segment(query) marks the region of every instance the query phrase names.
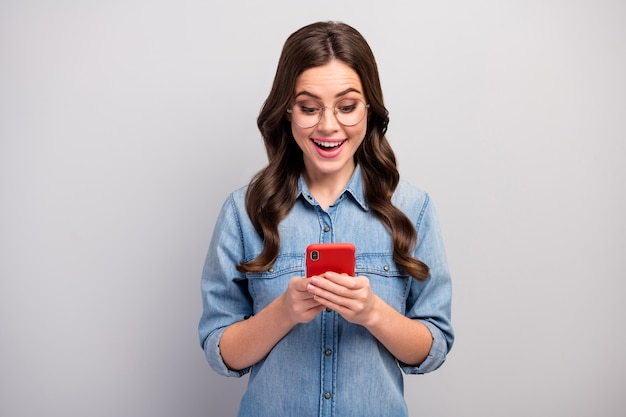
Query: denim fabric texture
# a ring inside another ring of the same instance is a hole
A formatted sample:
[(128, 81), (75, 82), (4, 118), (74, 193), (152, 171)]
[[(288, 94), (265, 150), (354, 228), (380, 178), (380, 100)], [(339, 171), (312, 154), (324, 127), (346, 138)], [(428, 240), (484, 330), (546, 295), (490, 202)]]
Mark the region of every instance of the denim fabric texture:
[[(430, 276), (424, 283), (413, 279), (397, 267), (393, 259), (391, 237), (385, 226), (369, 211), (363, 195), (361, 172), (359, 166), (336, 202), (324, 211), (310, 193), (303, 177), (299, 182), (298, 199), (289, 214), (279, 224), (281, 243), (279, 255), (274, 265), (265, 272), (242, 274), (235, 269), (238, 262), (252, 260), (262, 251), (263, 243), (252, 225), (245, 209), (246, 187), (234, 191), (224, 203), (215, 227), (204, 266), (201, 282), (203, 311), (199, 324), (199, 338), (210, 366), (221, 375), (239, 377), (250, 372), (247, 389), (241, 401), (238, 416), (243, 417), (286, 416), (403, 417), (408, 415), (403, 389), (403, 374), (421, 374), (433, 371), (442, 365), (453, 343), (454, 337), (451, 321), (451, 281), (437, 215), (428, 194), (401, 180), (391, 201), (415, 223), (419, 241), (413, 255), (430, 266)], [(356, 246), (357, 254), (355, 274), (368, 276), (373, 291), (399, 312), (426, 325), (432, 334), (433, 344), (428, 358), (418, 366), (408, 366), (399, 362), (362, 326), (349, 323), (333, 311), (324, 311), (309, 323), (297, 325), (258, 363), (242, 371), (229, 370), (222, 360), (219, 349), (220, 337), (228, 326), (255, 314), (284, 292), (291, 277), (305, 275), (305, 251), (308, 243), (351, 242)]]

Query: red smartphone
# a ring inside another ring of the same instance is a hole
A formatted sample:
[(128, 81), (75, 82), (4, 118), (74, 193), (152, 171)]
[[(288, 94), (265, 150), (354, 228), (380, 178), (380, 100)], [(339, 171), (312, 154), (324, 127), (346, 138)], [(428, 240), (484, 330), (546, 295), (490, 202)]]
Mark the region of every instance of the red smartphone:
[(309, 277), (322, 274), (328, 272), (345, 273), (350, 276), (354, 276), (356, 257), (355, 245), (349, 243), (321, 243), (309, 245), (306, 250), (306, 276)]

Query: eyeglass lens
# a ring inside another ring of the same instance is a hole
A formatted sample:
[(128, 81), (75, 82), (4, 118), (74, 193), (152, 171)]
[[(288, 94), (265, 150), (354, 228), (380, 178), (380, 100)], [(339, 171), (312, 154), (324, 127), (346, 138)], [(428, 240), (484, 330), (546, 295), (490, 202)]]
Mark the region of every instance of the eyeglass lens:
[[(342, 99), (336, 103), (332, 109), (339, 123), (346, 126), (352, 126), (358, 124), (364, 118), (367, 107), (360, 99)], [(291, 110), (293, 121), (299, 126), (305, 128), (315, 126), (321, 119), (326, 108), (319, 103), (313, 100), (306, 100), (296, 102)]]

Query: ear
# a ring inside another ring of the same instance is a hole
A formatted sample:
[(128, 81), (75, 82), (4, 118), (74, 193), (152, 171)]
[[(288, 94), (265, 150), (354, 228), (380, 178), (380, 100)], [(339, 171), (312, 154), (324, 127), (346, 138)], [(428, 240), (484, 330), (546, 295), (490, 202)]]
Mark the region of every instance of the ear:
[(290, 109), (286, 109), (285, 112), (285, 119), (289, 122), (291, 123), (292, 121), (292, 115), (290, 111), (288, 110)]

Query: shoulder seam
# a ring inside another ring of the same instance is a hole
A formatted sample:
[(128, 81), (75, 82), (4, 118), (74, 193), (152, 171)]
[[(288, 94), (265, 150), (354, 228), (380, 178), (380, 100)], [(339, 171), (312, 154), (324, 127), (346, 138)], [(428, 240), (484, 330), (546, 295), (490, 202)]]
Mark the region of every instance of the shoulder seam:
[(236, 223), (240, 240), (241, 246), (243, 248), (244, 256), (244, 260), (246, 257), (246, 253), (245, 255), (246, 249), (243, 235), (243, 231), (241, 225), (240, 216), (238, 210), (237, 211), (237, 206), (234, 200), (234, 193), (229, 194), (229, 201)]
[(423, 220), (424, 214), (429, 203), (430, 199), (429, 195), (430, 194), (426, 193), (424, 202), (417, 219), (416, 226), (416, 230), (419, 230), (422, 220)]

